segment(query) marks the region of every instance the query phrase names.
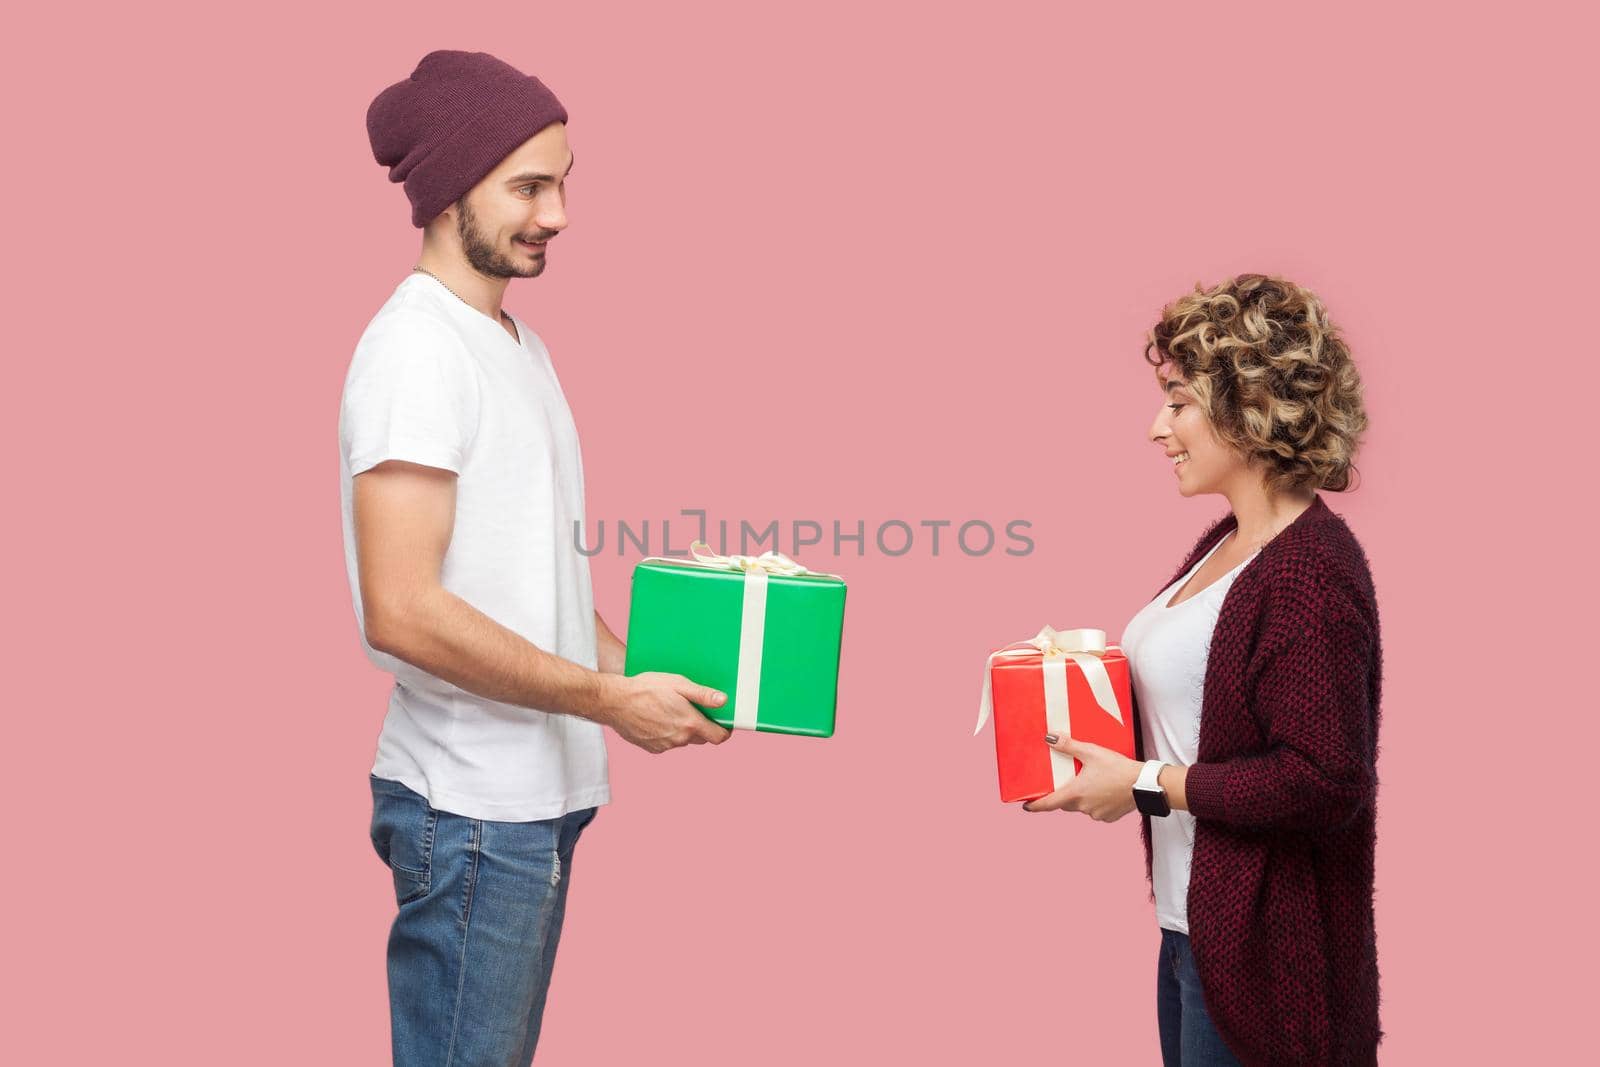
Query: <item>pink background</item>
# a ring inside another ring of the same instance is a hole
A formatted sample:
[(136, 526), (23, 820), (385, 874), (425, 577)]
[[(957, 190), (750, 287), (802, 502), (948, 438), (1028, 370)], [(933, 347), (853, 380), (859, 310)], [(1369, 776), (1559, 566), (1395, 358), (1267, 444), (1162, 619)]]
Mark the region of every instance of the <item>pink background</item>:
[[(1386, 1063), (1537, 1061), (1578, 1043), (1592, 979), (1592, 752), (1592, 528), (1578, 511), (1593, 479), (1593, 272), (1592, 33), (1547, 4), (1312, 14), (1292, 6), (1112, 7), (1077, 16), (997, 1), (949, 13), (818, 3), (779, 16), (746, 5), (276, 5), (271, 11), (157, 6), (30, 15), (2, 77), (12, 103), (7, 435), (11, 440), (8, 946), (14, 1062), (236, 1063), (380, 1063), (388, 1056), (383, 946), (394, 898), (367, 838), (369, 769), (389, 682), (361, 658), (340, 552), (336, 442), (338, 392), (358, 333), (415, 260), (420, 237), (364, 139), (366, 103), (434, 47), (486, 49), (548, 81), (572, 111), (571, 223), (542, 279), (513, 284), (507, 300), (549, 343), (583, 435), (591, 518), (658, 519), (701, 506), (715, 519), (1030, 519), (1032, 556), (931, 554), (801, 557), (850, 580), (838, 736), (826, 742), (741, 734), (725, 747), (652, 756), (612, 743), (615, 798), (581, 845), (540, 1063), (1156, 1062), (1154, 923), (1135, 822), (1026, 814), (997, 802), (992, 736), (970, 736), (985, 652), (1049, 624), (1120, 630), (1226, 503), (1179, 498), (1167, 460), (1143, 437), (1160, 401), (1140, 347), (1161, 303), (1242, 269), (1282, 272), (1320, 292), (1354, 343), (1373, 422), (1357, 492), (1327, 497), (1366, 545), (1380, 593), (1386, 656), (1377, 897)], [(592, 565), (602, 613), (624, 627), (630, 562), (609, 552)]]

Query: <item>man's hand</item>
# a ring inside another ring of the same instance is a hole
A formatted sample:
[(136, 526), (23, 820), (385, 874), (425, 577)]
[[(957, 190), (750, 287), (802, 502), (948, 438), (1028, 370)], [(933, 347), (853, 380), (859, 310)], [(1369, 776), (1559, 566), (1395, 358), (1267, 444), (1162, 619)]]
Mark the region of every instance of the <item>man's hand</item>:
[(724, 693), (698, 684), (680, 675), (660, 672), (646, 672), (634, 676), (614, 678), (621, 696), (606, 721), (623, 739), (654, 754), (690, 744), (719, 744), (731, 737), (731, 731), (710, 720), (690, 701), (715, 708), (727, 702)]
[(1046, 742), (1052, 748), (1082, 762), (1083, 767), (1069, 784), (1044, 797), (1025, 803), (1023, 809), (1030, 812), (1057, 810), (1082, 812), (1099, 821), (1114, 822), (1136, 808), (1132, 790), (1142, 767), (1141, 763), (1105, 747), (1064, 737), (1056, 739), (1046, 734)]

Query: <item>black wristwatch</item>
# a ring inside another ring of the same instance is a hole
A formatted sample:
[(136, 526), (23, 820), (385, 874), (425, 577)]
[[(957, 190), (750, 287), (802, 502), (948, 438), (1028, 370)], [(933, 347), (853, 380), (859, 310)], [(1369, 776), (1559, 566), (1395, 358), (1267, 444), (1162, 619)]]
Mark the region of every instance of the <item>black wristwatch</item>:
[(1159, 783), (1158, 776), (1165, 764), (1159, 760), (1147, 760), (1133, 788), (1133, 793), (1136, 805), (1140, 812), (1153, 816), (1168, 816), (1172, 810), (1165, 791)]

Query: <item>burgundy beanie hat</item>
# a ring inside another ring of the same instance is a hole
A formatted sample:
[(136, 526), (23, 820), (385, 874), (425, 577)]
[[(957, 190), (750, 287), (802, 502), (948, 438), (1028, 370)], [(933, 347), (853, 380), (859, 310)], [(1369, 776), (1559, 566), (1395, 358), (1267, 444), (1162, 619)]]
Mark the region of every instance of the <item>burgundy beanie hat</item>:
[(436, 50), (423, 57), (409, 78), (386, 88), (371, 102), (367, 114), (367, 127), (374, 158), (389, 169), (389, 181), (402, 182), (413, 208), (412, 223), (420, 229), (479, 182), (513, 150), (550, 124), (568, 121), (567, 112), (551, 91), (539, 81), (484, 52)]

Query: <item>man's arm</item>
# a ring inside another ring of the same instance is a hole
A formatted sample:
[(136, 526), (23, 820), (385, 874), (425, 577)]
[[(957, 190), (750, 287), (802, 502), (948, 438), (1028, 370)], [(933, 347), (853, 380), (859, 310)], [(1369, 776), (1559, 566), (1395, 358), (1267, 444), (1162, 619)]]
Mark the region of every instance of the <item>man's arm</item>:
[(607, 626), (597, 610), (595, 616), (598, 671), (602, 672), (621, 675), (625, 671), (626, 646)]
[(452, 471), (390, 459), (354, 476), (353, 505), (359, 579), (367, 640), (372, 646), (465, 690), (499, 702), (586, 718), (614, 728), (624, 739), (655, 753), (689, 743), (721, 743), (730, 733), (704, 716), (690, 701), (713, 707), (725, 702), (725, 695), (675, 674), (650, 673), (631, 678), (591, 670), (539, 648), (442, 587), (440, 573), (453, 531), (457, 477)]

